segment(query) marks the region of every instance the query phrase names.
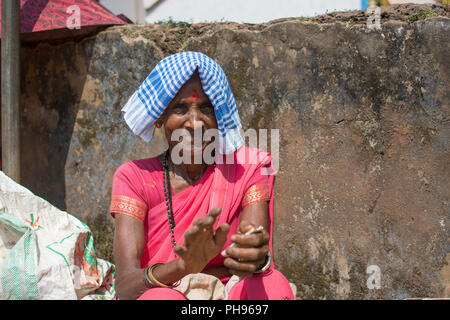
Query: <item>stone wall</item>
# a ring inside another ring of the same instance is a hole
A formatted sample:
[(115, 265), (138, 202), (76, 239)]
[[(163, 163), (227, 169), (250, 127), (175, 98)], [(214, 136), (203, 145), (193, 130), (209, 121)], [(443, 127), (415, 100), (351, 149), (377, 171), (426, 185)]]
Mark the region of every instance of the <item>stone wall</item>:
[[(227, 23), (189, 25), (171, 24), (113, 27), (94, 36), (75, 42), (26, 44), (21, 55), (22, 157), (23, 184), (58, 207), (76, 216), (88, 224), (95, 234), (96, 248), (100, 256), (112, 260), (113, 221), (108, 214), (112, 178), (116, 168), (125, 161), (155, 155), (165, 149), (165, 143), (160, 135), (149, 145), (133, 135), (122, 120), (119, 110), (160, 59), (179, 50), (201, 51), (215, 59), (224, 69), (234, 92), (245, 128), (280, 129), (280, 170), (276, 179), (274, 242), (277, 268), (297, 285), (299, 298), (326, 299), (399, 299), (411, 297), (450, 297), (449, 206), (450, 70), (449, 47), (450, 21), (448, 13), (414, 21), (389, 20), (382, 15), (382, 30), (366, 28), (364, 12), (346, 13), (345, 19), (287, 19), (260, 25), (243, 25)], [(376, 264), (381, 270), (381, 289), (368, 289), (366, 268)]]

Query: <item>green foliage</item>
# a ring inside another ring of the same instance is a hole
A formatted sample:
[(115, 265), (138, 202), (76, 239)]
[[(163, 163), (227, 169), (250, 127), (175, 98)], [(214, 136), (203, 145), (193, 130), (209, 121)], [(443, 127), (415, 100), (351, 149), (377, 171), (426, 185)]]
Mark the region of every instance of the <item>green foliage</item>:
[(390, 1), (384, 0), (377, 0), (376, 2), (377, 6), (386, 6), (390, 5), (389, 2)]
[(190, 29), (191, 23), (186, 22), (182, 21), (175, 21), (171, 16), (166, 20), (162, 20), (155, 23), (162, 26), (161, 30), (164, 34), (164, 38), (165, 40), (159, 43), (160, 47), (165, 51), (169, 53), (173, 53), (181, 51), (185, 51), (187, 46), (188, 41), (191, 36)]
[(426, 7), (422, 7), (421, 10), (421, 12), (415, 13), (408, 17), (407, 21), (410, 23), (423, 19), (435, 16), (437, 16), (437, 14), (431, 10), (432, 9)]
[(186, 28), (191, 26), (191, 23), (180, 21), (173, 20), (173, 17), (169, 17), (168, 19), (164, 20), (157, 21), (156, 24), (160, 24), (165, 25), (169, 28)]

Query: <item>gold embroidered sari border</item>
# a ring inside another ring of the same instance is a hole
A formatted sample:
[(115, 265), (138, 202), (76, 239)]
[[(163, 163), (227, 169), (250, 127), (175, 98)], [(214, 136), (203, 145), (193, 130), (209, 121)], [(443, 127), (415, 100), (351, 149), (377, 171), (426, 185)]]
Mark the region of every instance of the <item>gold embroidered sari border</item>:
[(262, 184), (258, 185), (254, 185), (249, 188), (245, 193), (242, 202), (242, 208), (244, 208), (251, 204), (258, 202), (271, 200), (270, 199), (269, 188), (269, 184)]
[(110, 213), (119, 213), (131, 216), (138, 219), (142, 222), (144, 222), (147, 210), (147, 205), (143, 202), (127, 196), (119, 195), (113, 195), (111, 200)]

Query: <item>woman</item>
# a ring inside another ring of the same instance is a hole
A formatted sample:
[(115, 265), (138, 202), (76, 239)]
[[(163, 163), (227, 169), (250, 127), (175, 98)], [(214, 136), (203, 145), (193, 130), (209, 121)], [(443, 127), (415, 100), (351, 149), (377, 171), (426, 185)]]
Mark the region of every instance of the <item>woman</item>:
[[(162, 128), (169, 143), (168, 151), (158, 157), (127, 162), (117, 170), (114, 177), (110, 212), (115, 217), (116, 225), (114, 248), (116, 267), (116, 289), (120, 299), (187, 299), (187, 293), (195, 287), (194, 283), (206, 282), (213, 291), (216, 286), (213, 279), (220, 279), (221, 283), (228, 284), (221, 298), (236, 299), (294, 299), (288, 282), (281, 273), (274, 269), (271, 257), (272, 243), (273, 175), (267, 175), (264, 169), (271, 169), (271, 159), (269, 154), (245, 147), (239, 132), (241, 125), (234, 98), (223, 70), (209, 57), (197, 52), (182, 52), (163, 59), (133, 95), (123, 109), (125, 120), (132, 130), (146, 141), (150, 141), (155, 127)], [(219, 134), (213, 139), (193, 140), (198, 131), (202, 137), (209, 130), (217, 130)], [(216, 150), (211, 153), (215, 163), (207, 164), (206, 150)], [(177, 130), (184, 130), (184, 135), (173, 138)], [(253, 234), (244, 234), (251, 230)]]

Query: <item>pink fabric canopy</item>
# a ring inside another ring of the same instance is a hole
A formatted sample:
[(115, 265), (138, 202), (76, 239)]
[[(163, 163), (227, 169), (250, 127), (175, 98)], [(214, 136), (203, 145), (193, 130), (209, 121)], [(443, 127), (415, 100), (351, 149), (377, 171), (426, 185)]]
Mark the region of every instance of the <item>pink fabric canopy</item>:
[(21, 40), (28, 41), (35, 41), (53, 39), (58, 39), (77, 36), (84, 35), (105, 26), (127, 24), (125, 20), (118, 17), (95, 1), (89, 0), (20, 0), (20, 24)]

